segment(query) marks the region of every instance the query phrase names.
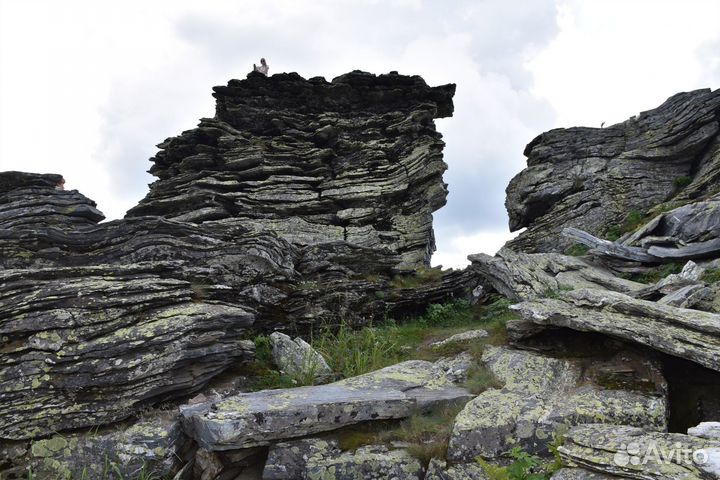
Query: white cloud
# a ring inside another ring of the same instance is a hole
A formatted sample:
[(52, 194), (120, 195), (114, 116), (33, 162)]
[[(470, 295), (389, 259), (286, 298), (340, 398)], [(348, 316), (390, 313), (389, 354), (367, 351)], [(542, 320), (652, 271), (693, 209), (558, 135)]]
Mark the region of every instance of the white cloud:
[(720, 15), (720, 1), (690, 0), (679, 2), (674, 0), (594, 1), (562, 0), (558, 21), (561, 33), (527, 64), (535, 78), (534, 94), (548, 100), (558, 112), (558, 126), (581, 125), (599, 127), (602, 121), (610, 124), (622, 121), (642, 111), (656, 107), (674, 93), (709, 87), (717, 88), (720, 81), (717, 70), (710, 76), (708, 70), (713, 58), (716, 66), (719, 52), (701, 48), (714, 40), (716, 47), (720, 36), (717, 26)]
[(456, 235), (449, 238), (444, 250), (434, 254), (432, 263), (434, 267), (441, 265), (445, 268), (462, 268), (470, 264), (466, 257), (471, 253), (485, 253), (493, 255), (504, 245), (504, 243), (517, 236), (519, 232), (510, 233), (506, 230), (486, 230), (467, 235)]

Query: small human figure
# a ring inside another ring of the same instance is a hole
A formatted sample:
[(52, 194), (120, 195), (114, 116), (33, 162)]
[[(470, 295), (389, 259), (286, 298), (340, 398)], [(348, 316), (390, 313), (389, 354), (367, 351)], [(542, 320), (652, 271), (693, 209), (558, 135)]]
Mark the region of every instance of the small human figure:
[(61, 178), (57, 183), (55, 187), (56, 190), (64, 190), (65, 183), (65, 179), (63, 178)]
[(262, 64), (259, 66), (253, 64), (253, 71), (261, 73), (267, 77), (269, 68), (266, 62), (265, 58), (261, 58), (260, 63)]

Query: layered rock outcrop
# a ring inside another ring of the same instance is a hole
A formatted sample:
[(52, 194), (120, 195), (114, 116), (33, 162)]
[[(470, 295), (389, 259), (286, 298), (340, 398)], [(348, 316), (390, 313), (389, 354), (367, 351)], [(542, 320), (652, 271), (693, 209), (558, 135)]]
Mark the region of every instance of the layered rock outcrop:
[(162, 143), (149, 172), (159, 177), (144, 200), (128, 212), (128, 217), (151, 215), (203, 224), (240, 224), (254, 231), (271, 231), (297, 245), (313, 245), (344, 241), (383, 253), (399, 267), (427, 266), (435, 246), (432, 229), (432, 212), (444, 205), (447, 191), (441, 177), (447, 166), (442, 159), (443, 144), (432, 119), (452, 115), (455, 85), (429, 88), (421, 78), (392, 74), (377, 76), (357, 71), (326, 81), (320, 77), (306, 80), (295, 74), (278, 74), (269, 78), (252, 74), (244, 81), (230, 81), (226, 87), (215, 87), (216, 113), (214, 119), (203, 119), (198, 127)]
[(506, 203), (512, 231), (528, 228), (507, 244), (512, 249), (533, 252), (563, 251), (570, 243), (559, 235), (564, 227), (577, 227), (597, 236), (604, 236), (610, 227), (622, 225), (631, 213), (644, 213), (674, 196), (677, 201), (690, 200), (715, 191), (720, 174), (720, 90), (703, 89), (674, 95), (656, 109), (644, 112), (624, 122), (601, 129), (581, 127), (551, 130), (536, 137), (525, 149), (528, 167), (516, 176), (508, 185)]
[[(468, 272), (436, 272), (410, 286), (397, 285), (393, 276), (427, 266), (434, 247), (431, 213), (445, 203), (443, 145), (432, 119), (452, 114), (453, 85), (429, 88), (421, 78), (392, 74), (380, 76), (354, 72), (329, 82), (286, 74), (268, 78), (253, 76), (216, 89), (217, 115), (194, 130), (165, 142), (151, 170), (160, 177), (145, 200), (124, 219), (100, 224), (103, 216), (94, 203), (78, 192), (62, 190), (62, 176), (7, 172), (0, 174), (0, 442), (39, 439), (72, 429), (107, 425), (126, 419), (147, 407), (194, 394), (223, 372), (240, 368), (254, 356), (253, 334), (281, 329), (299, 333), (319, 324), (361, 325), (399, 310), (420, 311), (430, 303), (468, 294), (476, 285)], [(9, 454), (0, 452), (0, 471)]]

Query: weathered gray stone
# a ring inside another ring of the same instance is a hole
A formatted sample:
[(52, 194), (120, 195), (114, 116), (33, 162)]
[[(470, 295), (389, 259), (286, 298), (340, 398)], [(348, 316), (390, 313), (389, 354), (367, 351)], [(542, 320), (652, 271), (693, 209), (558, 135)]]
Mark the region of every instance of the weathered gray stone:
[(528, 352), (492, 347), (487, 347), (482, 359), (485, 364), (504, 385), (502, 389), (487, 390), (469, 402), (455, 419), (448, 450), (448, 459), (453, 462), (470, 462), (478, 455), (492, 459), (508, 453), (515, 445), (534, 453), (544, 453), (556, 432), (561, 433), (571, 425), (600, 422), (647, 426), (661, 430), (666, 428), (667, 402), (664, 396), (638, 391), (604, 389), (582, 378), (585, 368), (579, 360), (552, 358)]
[(306, 80), (294, 73), (261, 78), (251, 75), (246, 80), (231, 80), (227, 86), (215, 87), (216, 113), (213, 119), (202, 119), (198, 127), (161, 143), (150, 172), (160, 178), (139, 205), (128, 212), (129, 216), (155, 215), (197, 223), (224, 223), (228, 220), (237, 221), (255, 232), (270, 231), (298, 246), (346, 241), (373, 250), (403, 269), (427, 265), (435, 246), (432, 230), (432, 212), (444, 205), (447, 191), (441, 177), (447, 166), (442, 160), (443, 144), (432, 120), (452, 115), (455, 85), (429, 87), (420, 77), (391, 74), (377, 76), (357, 70), (327, 82), (323, 79)]
[(106, 463), (112, 465), (128, 478), (136, 478), (143, 471), (145, 475), (166, 478), (174, 474), (180, 468), (179, 453), (186, 439), (183, 434), (177, 417), (168, 413), (159, 413), (128, 426), (116, 426), (105, 432), (95, 432), (56, 435), (49, 438), (32, 442), (26, 464), (33, 469), (34, 478), (99, 478), (106, 469)]
[(453, 335), (443, 340), (434, 342), (430, 345), (433, 349), (438, 350), (452, 344), (463, 343), (468, 343), (472, 341), (475, 341), (488, 336), (487, 330), (477, 329), (475, 330), (471, 330)]
[(621, 478), (611, 475), (594, 472), (588, 470), (577, 468), (563, 468), (552, 476), (550, 480), (611, 480)]
[[(624, 122), (604, 128), (584, 128), (555, 129), (539, 135), (525, 149), (528, 167), (512, 179), (507, 189), (506, 207), (509, 215), (511, 231), (528, 228), (507, 244), (511, 249), (532, 252), (562, 251), (572, 243), (559, 235), (562, 229), (568, 227), (580, 228), (595, 236), (603, 237), (611, 227), (623, 225), (631, 212), (646, 212), (679, 192), (678, 198), (697, 198), (712, 191), (717, 184), (720, 153), (718, 146), (718, 112), (720, 108), (720, 90), (704, 89), (674, 95), (656, 109), (645, 112)], [(691, 176), (691, 183), (680, 192), (675, 180), (684, 176)]]
[(476, 359), (468, 352), (466, 351), (452, 357), (444, 357), (436, 361), (435, 365), (441, 369), (449, 379), (455, 383), (461, 383), (467, 380), (469, 372), (476, 364)]
[(720, 422), (703, 422), (695, 427), (688, 429), (688, 435), (698, 437), (714, 440), (720, 440)]
[(407, 417), (417, 411), (455, 402), (464, 402), (472, 397), (467, 391), (454, 385), (440, 368), (429, 362), (415, 360), (405, 362), (366, 374), (325, 385), (265, 391), (241, 394), (202, 406), (194, 406), (183, 409), (187, 432), (203, 447), (212, 450), (226, 450), (269, 444), (276, 440), (288, 439), (336, 429), (364, 421)]
[(608, 270), (595, 266), (580, 258), (553, 253), (547, 254), (529, 254), (515, 252), (504, 247), (494, 257), (484, 254), (470, 255), (468, 258), (472, 263), (469, 269), (473, 271), (498, 292), (507, 297), (516, 300), (525, 300), (543, 296), (565, 290), (585, 287), (602, 288), (628, 293), (640, 290), (645, 285), (617, 277)]
[(453, 465), (447, 465), (446, 461), (441, 459), (433, 458), (429, 463), (426, 475), (424, 480), (488, 480), (488, 476), (477, 462)]
[(542, 326), (565, 327), (586, 332), (597, 332), (641, 344), (665, 353), (687, 359), (714, 370), (720, 371), (720, 315), (664, 305), (653, 302), (635, 299), (617, 292), (583, 289), (564, 293), (561, 299), (541, 299), (525, 302), (511, 306), (527, 321)]
[(270, 448), (267, 460), (264, 467), (262, 480), (297, 480), (306, 478), (306, 468), (309, 459), (314, 456), (326, 457), (340, 454), (337, 440), (330, 440), (311, 438), (273, 444)]
[(655, 432), (628, 426), (591, 424), (573, 427), (567, 436), (565, 445), (559, 447), (559, 452), (564, 462), (594, 471), (618, 476), (623, 478), (661, 480), (696, 480), (708, 478), (718, 478), (713, 462), (716, 449), (720, 453), (720, 442), (679, 434)]
[(387, 479), (408, 480), (420, 480), (424, 478), (425, 470), (419, 460), (413, 457), (404, 450), (389, 450), (383, 446), (368, 446), (359, 448), (353, 452), (343, 452), (337, 455), (323, 456), (318, 455), (308, 458), (306, 476), (307, 480), (383, 480)]
[(332, 377), (333, 372), (323, 357), (306, 342), (302, 339), (298, 337), (293, 340), (289, 336), (279, 332), (275, 332), (270, 335), (270, 339), (272, 343), (272, 349), (273, 361), (280, 371), (294, 378), (308, 379), (312, 379), (316, 382), (321, 382)]

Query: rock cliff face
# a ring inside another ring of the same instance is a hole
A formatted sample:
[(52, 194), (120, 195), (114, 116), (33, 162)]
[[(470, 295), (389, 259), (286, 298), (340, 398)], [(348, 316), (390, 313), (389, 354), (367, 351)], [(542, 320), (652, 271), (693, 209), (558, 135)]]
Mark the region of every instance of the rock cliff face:
[(646, 214), (651, 208), (669, 200), (686, 201), (716, 191), (720, 174), (720, 90), (712, 91), (707, 89), (674, 95), (656, 109), (644, 112), (622, 123), (605, 128), (575, 128), (551, 130), (535, 138), (525, 149), (528, 167), (515, 177), (508, 186), (506, 204), (512, 232), (527, 226), (526, 231), (506, 244), (512, 249), (533, 252), (563, 251), (570, 243), (559, 235), (564, 227), (577, 227), (597, 236), (605, 236), (609, 228), (623, 224), (631, 214)]
[(377, 76), (357, 71), (327, 81), (319, 77), (306, 80), (295, 74), (281, 74), (266, 78), (258, 73), (243, 81), (231, 80), (226, 87), (215, 87), (216, 113), (214, 119), (203, 119), (198, 127), (162, 143), (149, 171), (158, 177), (147, 197), (128, 213), (128, 217), (150, 215), (203, 224), (224, 225), (240, 224), (253, 231), (272, 231), (295, 245), (315, 245), (343, 241), (382, 252), (400, 268), (427, 266), (435, 248), (432, 226), (432, 212), (444, 205), (447, 191), (441, 177), (447, 166), (442, 159), (443, 144), (432, 119), (452, 115), (455, 85), (429, 88), (421, 78), (393, 74)]

